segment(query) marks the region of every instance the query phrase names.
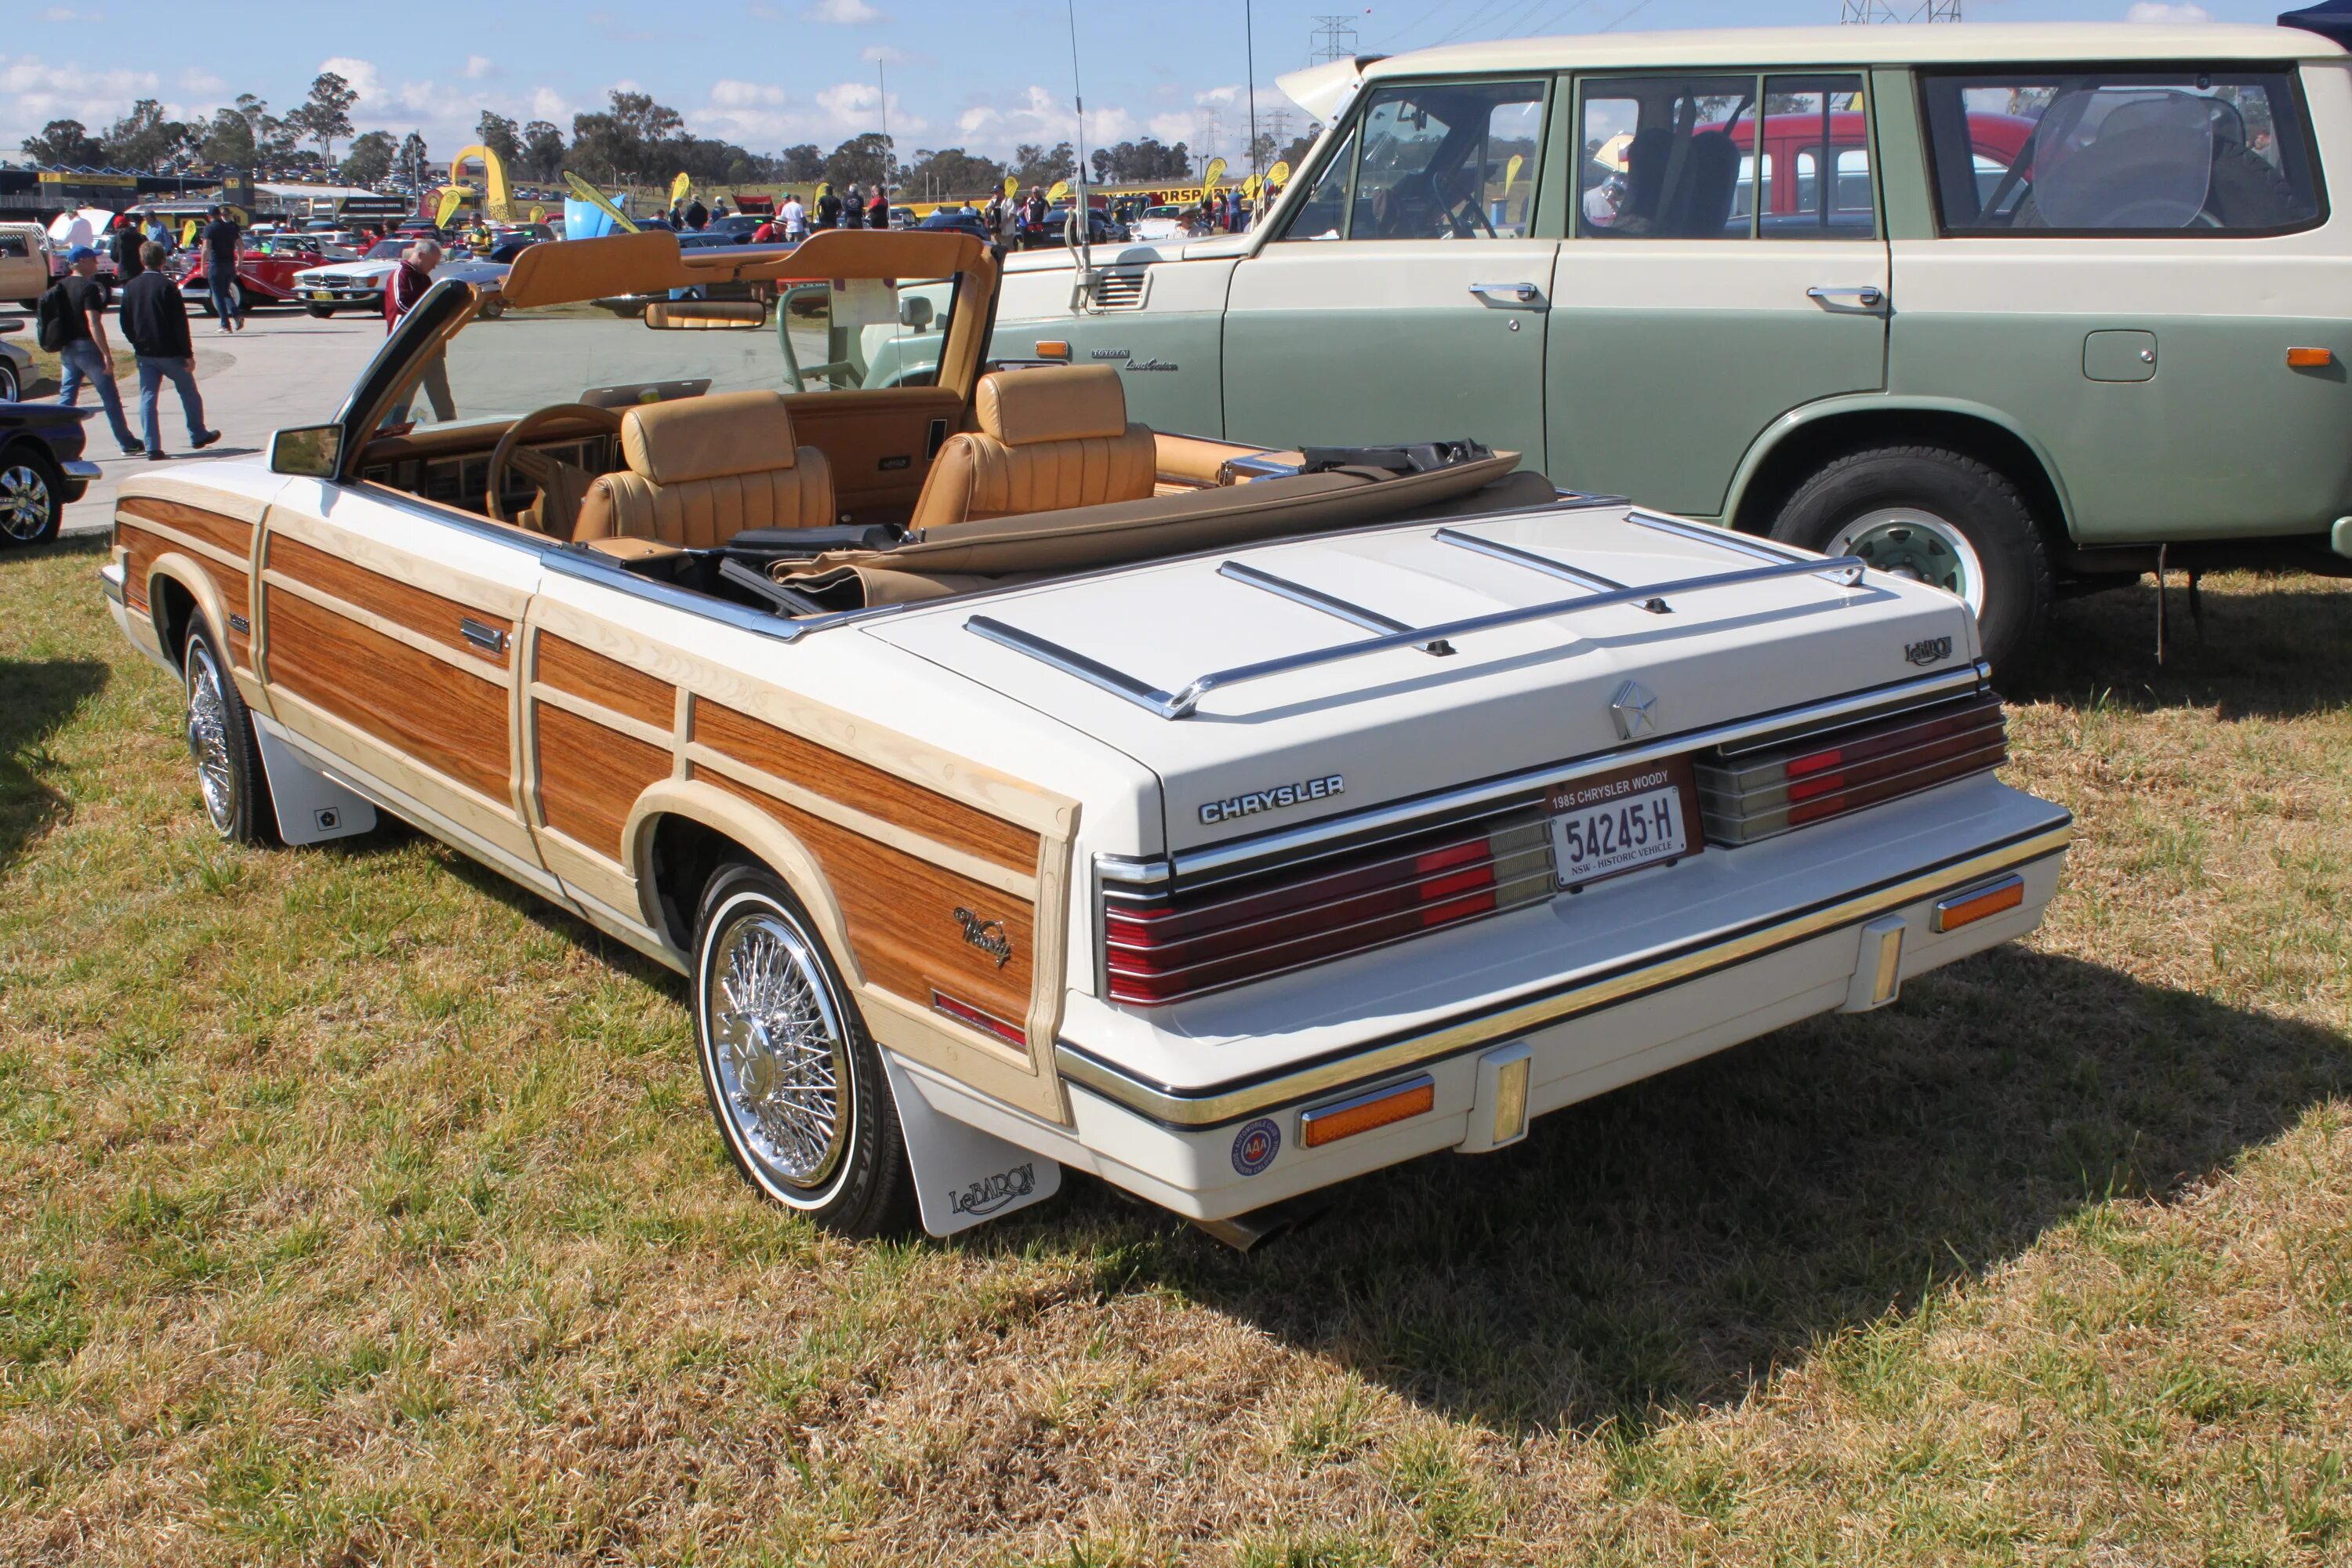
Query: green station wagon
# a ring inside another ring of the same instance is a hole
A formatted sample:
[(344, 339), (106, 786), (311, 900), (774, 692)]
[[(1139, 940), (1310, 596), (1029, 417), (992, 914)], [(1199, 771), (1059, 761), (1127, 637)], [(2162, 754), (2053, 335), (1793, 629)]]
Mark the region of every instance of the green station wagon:
[(2334, 215), (2324, 169), (2352, 153), (2351, 19), (2291, 26), (2028, 25), (1762, 29), (1505, 41), (1324, 66), (1284, 82), (1329, 128), (1253, 233), (1010, 258), (992, 349), (998, 357), (1118, 363), (1133, 416), (1160, 429), (1297, 445), (1463, 436), (1515, 452), (1558, 482), (1868, 562), (1950, 589), (1977, 610), (1987, 655), (1999, 664), (2031, 646), (2053, 597), (2173, 566), (2283, 560), (2352, 570), (2352, 222)]

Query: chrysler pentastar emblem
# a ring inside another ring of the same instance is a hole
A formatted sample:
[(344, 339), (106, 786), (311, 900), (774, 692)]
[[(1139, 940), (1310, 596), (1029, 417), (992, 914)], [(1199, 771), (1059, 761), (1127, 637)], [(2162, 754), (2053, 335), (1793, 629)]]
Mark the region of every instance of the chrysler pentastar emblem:
[(1611, 710), (1622, 739), (1630, 741), (1655, 732), (1657, 725), (1655, 695), (1638, 681), (1627, 680), (1617, 690), (1612, 700)]

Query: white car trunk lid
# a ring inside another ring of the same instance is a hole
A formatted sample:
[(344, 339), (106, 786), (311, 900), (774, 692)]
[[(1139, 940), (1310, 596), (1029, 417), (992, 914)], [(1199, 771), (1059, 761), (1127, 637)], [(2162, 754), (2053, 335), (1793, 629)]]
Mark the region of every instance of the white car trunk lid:
[(975, 617), (1074, 654), (1165, 694), (1178, 694), (1203, 676), (1379, 637), (1252, 575), (1260, 573), (1416, 629), (1605, 593), (1474, 547), (1481, 542), (1527, 552), (1620, 584), (1642, 587), (1774, 568), (1740, 536), (1648, 526), (1622, 509), (1546, 511), (1389, 528), (1276, 543), (1046, 584), (982, 601), (913, 610), (868, 625), (866, 631), (1097, 735), (1154, 770), (1164, 783), (1167, 849), (1177, 851), (1612, 750), (1625, 743), (1612, 706), (1629, 680), (1643, 688), (1659, 734), (1696, 730), (1969, 664), (1977, 651), (1972, 620), (1959, 601), (1933, 589), (1872, 573), (1855, 587), (1812, 572), (1670, 595), (1663, 613), (1632, 603), (1606, 604), (1453, 637), (1448, 654), (1404, 646), (1212, 687), (1188, 715), (1172, 718), (970, 626)]

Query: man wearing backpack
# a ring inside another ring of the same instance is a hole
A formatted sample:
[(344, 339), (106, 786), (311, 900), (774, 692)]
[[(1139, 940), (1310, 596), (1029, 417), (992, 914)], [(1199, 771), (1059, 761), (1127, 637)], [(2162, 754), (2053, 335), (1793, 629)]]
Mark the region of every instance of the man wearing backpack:
[(68, 255), (68, 272), (43, 295), (37, 309), (37, 340), (43, 348), (58, 353), (63, 366), (59, 401), (65, 406), (76, 406), (83, 381), (92, 382), (124, 456), (141, 456), (145, 450), (128, 425), (113, 374), (114, 363), (104, 323), (105, 293), (94, 280), (98, 268), (98, 252), (87, 244), (74, 247)]

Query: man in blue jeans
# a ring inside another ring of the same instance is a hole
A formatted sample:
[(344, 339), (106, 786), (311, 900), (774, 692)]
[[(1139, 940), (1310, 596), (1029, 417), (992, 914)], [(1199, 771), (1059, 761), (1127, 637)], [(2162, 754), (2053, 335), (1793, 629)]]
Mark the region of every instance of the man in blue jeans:
[(216, 205), (210, 209), (210, 221), (200, 235), (207, 288), (221, 332), (229, 333), (241, 330), (240, 296), (236, 278), (241, 253), (241, 229), (226, 209)]
[(128, 425), (113, 374), (113, 357), (104, 324), (105, 293), (94, 280), (98, 268), (98, 251), (87, 245), (75, 247), (68, 255), (69, 273), (58, 286), (66, 294), (65, 340), (58, 350), (62, 366), (59, 403), (67, 406), (76, 406), (83, 382), (91, 382), (124, 455), (138, 456), (144, 450)]
[(201, 449), (220, 440), (219, 432), (205, 430), (202, 403), (194, 374), (194, 361), (184, 305), (176, 288), (161, 271), (164, 252), (163, 245), (150, 240), (143, 245), (141, 258), (146, 268), (124, 286), (120, 310), (121, 330), (136, 353), (146, 457), (151, 460), (163, 460), (159, 404), (161, 384), (168, 379), (179, 395), (192, 447)]

